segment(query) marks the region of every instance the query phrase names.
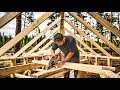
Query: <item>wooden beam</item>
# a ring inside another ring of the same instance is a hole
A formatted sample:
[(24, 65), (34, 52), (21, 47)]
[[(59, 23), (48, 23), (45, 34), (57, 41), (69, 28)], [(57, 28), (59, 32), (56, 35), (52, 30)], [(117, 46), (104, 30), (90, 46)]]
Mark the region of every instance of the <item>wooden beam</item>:
[(16, 73), (13, 75), (17, 78), (32, 78), (32, 77), (21, 74), (17, 73)]
[[(98, 65), (100, 66), (97, 65), (91, 65), (87, 64), (75, 63), (67, 62), (64, 64), (72, 66), (76, 66), (77, 69), (77, 65), (79, 67), (83, 67), (95, 69), (108, 70), (110, 70), (115, 71), (115, 67), (103, 66)], [(32, 60), (32, 63), (35, 63), (43, 65), (48, 65), (49, 60), (40, 60), (42, 61), (36, 60)]]
[(24, 51), (29, 47), (37, 40), (45, 33), (57, 23), (60, 21), (60, 18), (59, 18), (56, 20), (51, 24), (47, 27), (35, 37), (22, 48), (16, 53), (10, 58), (16, 58), (17, 57)]
[(3, 16), (0, 18), (0, 28), (1, 28), (12, 20), (18, 15), (21, 13), (19, 12), (9, 12), (7, 13)]
[(87, 54), (81, 47), (77, 45), (77, 47), (83, 54)]
[[(103, 70), (103, 67), (107, 67), (109, 66), (99, 66), (93, 65), (83, 64), (75, 63), (67, 62), (61, 67), (65, 69), (69, 69), (70, 71), (70, 69), (82, 71), (87, 72), (99, 74), (102, 75), (100, 74), (104, 75), (109, 74), (109, 75), (106, 76), (112, 78), (114, 77), (115, 78), (120, 78), (120, 76), (116, 74), (111, 71), (107, 70)], [(46, 60), (40, 60), (42, 61), (35, 60), (37, 61), (32, 61), (39, 64), (48, 65), (48, 62), (50, 61)], [(43, 72), (42, 74), (38, 74), (40, 75), (45, 74)], [(60, 69), (61, 69), (61, 68), (57, 68)], [(110, 68), (112, 68), (111, 66)], [(105, 69), (106, 68), (104, 68), (104, 69)], [(111, 74), (112, 74), (112, 75), (111, 76)], [(43, 76), (44, 76), (45, 75), (43, 75)]]
[(65, 34), (64, 25), (64, 12), (62, 12), (60, 13), (61, 17), (60, 28), (60, 32), (64, 35)]
[(44, 39), (40, 42), (31, 50), (23, 57), (28, 57), (30, 55), (38, 48), (47, 40), (53, 35), (54, 35), (59, 28), (58, 26), (57, 28), (55, 28), (51, 34), (50, 34)]
[(5, 52), (11, 48), (23, 38), (25, 37), (23, 36), (25, 36), (33, 30), (44, 21), (50, 16), (54, 13), (52, 12), (48, 12), (44, 14), (36, 20), (31, 24), (29, 25), (30, 26), (20, 32), (16, 37), (15, 37), (3, 46), (0, 48), (0, 56), (5, 53)]
[(101, 16), (95, 12), (88, 12), (88, 14), (89, 14), (94, 18), (102, 25), (104, 26), (109, 30), (115, 35), (120, 38), (120, 32), (117, 27), (108, 22), (108, 21)]
[(46, 70), (38, 72), (34, 74), (32, 74), (32, 77), (35, 78), (43, 78), (53, 75), (57, 73), (62, 72), (67, 70), (68, 71), (67, 69), (61, 68), (57, 68), (50, 70)]
[(98, 32), (98, 31), (93, 28), (83, 20), (83, 19), (76, 15), (71, 12), (68, 13), (80, 22), (85, 26), (92, 32), (96, 35), (102, 40), (110, 47), (120, 55), (120, 51), (119, 48), (118, 48), (108, 40)]
[(64, 27), (67, 32), (69, 33), (76, 39), (84, 46), (92, 53), (97, 56), (99, 55), (86, 44), (79, 38), (76, 36), (69, 30), (65, 27)]
[(19, 65), (10, 67), (0, 68), (0, 76), (7, 76), (11, 74), (14, 74), (15, 73), (24, 71), (30, 69), (38, 68), (44, 66), (42, 64), (32, 63), (24, 65)]
[(52, 40), (50, 41), (41, 49), (40, 48), (40, 52), (39, 50), (36, 54), (39, 54), (49, 46), (53, 41)]
[(90, 39), (90, 37), (84, 33), (81, 29), (79, 29), (73, 24), (68, 20), (65, 18), (63, 19), (69, 24), (76, 30), (77, 30), (78, 33), (82, 35), (87, 39), (95, 46), (102, 52), (107, 56), (109, 56), (110, 58), (111, 55), (99, 45), (94, 41), (95, 40)]
[(71, 71), (67, 69), (65, 70), (52, 75), (45, 77), (48, 78), (59, 78), (63, 77), (63, 74), (69, 71)]

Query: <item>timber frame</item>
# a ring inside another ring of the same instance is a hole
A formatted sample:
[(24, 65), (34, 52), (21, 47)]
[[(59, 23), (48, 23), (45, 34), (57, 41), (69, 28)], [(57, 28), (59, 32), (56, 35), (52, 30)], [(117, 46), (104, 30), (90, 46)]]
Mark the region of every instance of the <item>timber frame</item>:
[[(64, 12), (61, 12), (60, 15), (61, 16), (49, 25), (41, 32), (29, 42), (22, 48), (12, 56), (7, 58), (4, 58), (0, 57), (1, 62), (2, 61), (10, 60), (11, 62), (11, 67), (1, 68), (0, 69), (0, 76), (7, 76), (12, 75), (12, 77), (23, 78), (54, 78), (60, 76), (64, 73), (73, 70), (79, 70), (78, 78), (85, 78), (87, 72), (99, 74), (100, 77), (103, 78), (120, 78), (120, 76), (116, 74), (113, 72), (111, 71), (115, 71), (115, 67), (112, 67), (112, 60), (120, 60), (120, 57), (113, 56), (111, 55), (93, 40), (88, 36), (80, 29), (77, 27), (71, 22), (66, 18), (64, 16)], [(66, 64), (61, 67), (63, 68), (58, 68), (50, 70), (46, 70), (48, 64), (48, 60), (44, 60), (46, 56), (50, 57), (51, 55), (48, 53), (49, 51), (46, 53), (40, 53), (44, 50), (50, 50), (51, 44), (53, 42), (52, 37), (55, 33), (59, 32), (65, 35), (65, 31), (66, 31), (85, 47), (85, 48), (89, 50), (91, 52), (87, 52), (82, 48), (78, 45), (77, 46), (79, 50), (82, 54), (81, 53), (80, 57), (85, 58), (80, 60), (80, 64), (74, 63), (64, 63)], [(47, 12), (44, 14), (36, 20), (16, 36), (3, 46), (0, 49), (0, 56), (1, 56), (5, 53), (15, 45), (23, 38), (32, 31), (36, 28), (43, 22), (52, 15), (55, 13), (53, 12)], [(92, 32), (102, 40), (111, 48), (118, 54), (120, 55), (120, 48), (119, 48), (109, 41), (96, 30), (93, 28), (88, 24), (83, 19), (72, 12), (68, 12), (69, 14)], [(117, 27), (115, 27), (102, 17), (101, 16), (94, 12), (88, 12), (88, 14), (92, 16), (94, 18), (101, 24), (108, 29), (115, 35), (120, 38), (120, 31), (118, 31)], [(104, 54), (104, 56), (101, 55), (96, 52), (90, 47), (81, 40), (76, 34), (71, 32), (68, 28), (64, 26), (64, 22), (66, 22), (71, 26), (72, 26), (74, 30), (75, 30), (80, 34), (82, 35), (88, 40)], [(0, 28), (1, 28), (12, 20), (18, 15), (23, 12), (10, 12), (0, 18)], [(33, 48), (28, 52), (25, 55), (21, 56), (20, 55), (26, 50), (36, 41), (42, 36), (56, 24), (59, 24), (58, 27), (54, 28), (54, 30), (44, 39), (40, 42)], [(99, 64), (99, 60), (100, 58), (104, 58), (107, 62), (107, 66), (100, 66)], [(43, 47), (37, 52), (35, 52), (41, 45), (45, 43), (49, 38), (51, 40)], [(18, 59), (23, 60), (23, 61), (22, 65), (17, 65), (16, 60)], [(90, 65), (91, 59), (92, 58), (94, 58), (94, 64), (92, 65)], [(31, 74), (32, 71), (37, 71), (37, 73)], [(32, 58), (32, 62), (30, 64), (29, 59), (30, 58)], [(23, 74), (18, 73), (20, 72), (24, 72)], [(45, 69), (40, 69), (40, 68), (44, 68)], [(86, 63), (88, 64), (83, 64)]]

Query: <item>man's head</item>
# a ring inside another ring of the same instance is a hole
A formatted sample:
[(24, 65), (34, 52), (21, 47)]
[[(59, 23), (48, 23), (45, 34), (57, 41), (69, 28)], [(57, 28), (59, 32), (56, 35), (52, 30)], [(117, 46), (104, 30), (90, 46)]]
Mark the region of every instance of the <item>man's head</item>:
[(54, 36), (54, 41), (57, 45), (58, 43), (58, 46), (60, 46), (64, 44), (65, 43), (64, 36), (60, 33), (56, 33)]

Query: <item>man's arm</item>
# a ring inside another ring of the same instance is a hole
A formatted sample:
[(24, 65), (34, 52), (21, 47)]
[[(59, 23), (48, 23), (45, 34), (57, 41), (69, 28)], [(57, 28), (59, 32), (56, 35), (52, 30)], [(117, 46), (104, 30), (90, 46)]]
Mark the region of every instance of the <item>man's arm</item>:
[(51, 55), (54, 56), (55, 56), (55, 50), (51, 49)]
[(64, 63), (71, 59), (71, 58), (74, 54), (74, 52), (69, 52), (65, 59), (63, 60), (63, 64)]

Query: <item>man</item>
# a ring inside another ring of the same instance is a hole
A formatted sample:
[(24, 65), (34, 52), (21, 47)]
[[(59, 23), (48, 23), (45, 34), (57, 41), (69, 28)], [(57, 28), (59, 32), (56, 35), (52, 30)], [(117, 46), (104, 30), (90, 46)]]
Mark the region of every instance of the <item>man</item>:
[[(54, 35), (54, 42), (52, 44), (52, 48), (51, 52), (52, 56), (57, 56), (55, 55), (55, 51), (58, 47), (64, 54), (64, 60), (60, 61), (57, 66), (59, 68), (63, 66), (65, 64), (63, 63), (70, 62), (79, 63), (79, 53), (78, 48), (77, 48), (75, 39), (71, 36), (64, 36), (60, 33), (58, 33)], [(68, 72), (64, 74), (64, 78), (69, 78), (70, 72)], [(77, 75), (78, 71), (76, 70), (74, 70), (74, 75), (76, 79)]]

